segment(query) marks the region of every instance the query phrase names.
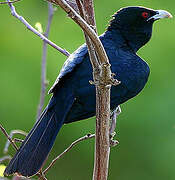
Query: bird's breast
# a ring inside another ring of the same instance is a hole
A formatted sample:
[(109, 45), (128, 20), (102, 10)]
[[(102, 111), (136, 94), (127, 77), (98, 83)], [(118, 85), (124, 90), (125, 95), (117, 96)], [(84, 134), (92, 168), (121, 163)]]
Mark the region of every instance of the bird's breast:
[(112, 95), (115, 96), (116, 96), (116, 94), (120, 92), (120, 98), (122, 95), (123, 99), (120, 99), (125, 102), (127, 100), (137, 95), (144, 87), (148, 79), (149, 73), (149, 67), (147, 64), (147, 63), (140, 59), (135, 59), (131, 58), (129, 59), (125, 58), (127, 59), (118, 60), (121, 61), (116, 63), (111, 63), (112, 65), (112, 73), (113, 71), (116, 75), (116, 78), (121, 81), (121, 84), (117, 87), (112, 88)]

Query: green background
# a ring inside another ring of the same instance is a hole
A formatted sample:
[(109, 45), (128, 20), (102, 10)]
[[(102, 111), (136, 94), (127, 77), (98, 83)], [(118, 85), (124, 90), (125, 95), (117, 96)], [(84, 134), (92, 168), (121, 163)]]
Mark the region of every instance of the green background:
[[(149, 81), (140, 95), (126, 103), (122, 106), (122, 113), (118, 119), (117, 130), (117, 139), (121, 142), (118, 146), (111, 149), (109, 175), (109, 180), (175, 180), (175, 114), (175, 57), (174, 59), (175, 50), (174, 19), (164, 19), (154, 23), (153, 35), (150, 42), (137, 53), (150, 64), (151, 71)], [(32, 127), (35, 121), (40, 92), (40, 81), (42, 46), (42, 41), (35, 35), (24, 27), (25, 26), (12, 16), (7, 5), (0, 5), (0, 121), (9, 133), (13, 129), (21, 129), (28, 132)], [(47, 176), (51, 180), (87, 180), (91, 179), (93, 170), (94, 139), (83, 142), (73, 149), (62, 158), (56, 164), (49, 172)], [(149, 0), (145, 1), (139, 0), (122, 0), (118, 1), (114, 0), (109, 1), (95, 0), (96, 20), (99, 34), (103, 33), (112, 14), (122, 7), (126, 6), (137, 5), (149, 7), (155, 9), (166, 9), (174, 15), (175, 7), (175, 1), (169, 0)], [(59, 8), (55, 13), (49, 38), (60, 46), (72, 52), (84, 42), (83, 34), (77, 25), (71, 19), (66, 17), (65, 13)], [(48, 162), (65, 149), (74, 140), (90, 132), (94, 132), (95, 117), (90, 120), (86, 120), (64, 126), (61, 130), (49, 158)], [(40, 22), (45, 30), (47, 19), (47, 2), (43, 1), (29, 0), (31, 1), (24, 0), (15, 4), (17, 11), (29, 21), (34, 26), (36, 22)], [(48, 47), (47, 78), (50, 81), (48, 90), (56, 78), (62, 65), (67, 58), (51, 47)], [(5, 138), (0, 131), (0, 157), (4, 155), (2, 153), (5, 143)], [(46, 100), (46, 105), (51, 96), (47, 95)], [(14, 150), (11, 148), (9, 153), (14, 155)]]

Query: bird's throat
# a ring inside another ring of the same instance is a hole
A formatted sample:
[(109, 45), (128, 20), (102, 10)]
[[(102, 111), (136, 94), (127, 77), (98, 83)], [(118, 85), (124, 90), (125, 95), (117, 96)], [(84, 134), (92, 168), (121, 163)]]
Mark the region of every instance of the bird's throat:
[(119, 43), (119, 46), (126, 47), (130, 48), (132, 51), (136, 52), (150, 40), (152, 33), (152, 24), (149, 25), (149, 26), (141, 28), (141, 29), (129, 26), (127, 27), (123, 27), (115, 21), (116, 22), (111, 22), (111, 23), (108, 28), (106, 32), (108, 34), (112, 35), (113, 39), (116, 40), (116, 43)]

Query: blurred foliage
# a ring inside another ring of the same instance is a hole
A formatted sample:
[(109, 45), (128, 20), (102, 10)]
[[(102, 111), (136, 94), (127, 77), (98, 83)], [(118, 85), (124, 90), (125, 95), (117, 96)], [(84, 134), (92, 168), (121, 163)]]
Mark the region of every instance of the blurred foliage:
[[(148, 84), (139, 96), (122, 105), (122, 113), (118, 119), (117, 130), (117, 139), (121, 142), (117, 147), (111, 149), (109, 176), (109, 180), (166, 180), (175, 180), (174, 164), (175, 160), (175, 121), (174, 117), (175, 99), (175, 74), (174, 43), (175, 39), (174, 30), (175, 26), (174, 19), (164, 19), (155, 23), (151, 41), (143, 48), (138, 53), (142, 58), (147, 60), (151, 69), (151, 73)], [(0, 5), (0, 92), (0, 121), (8, 132), (13, 129), (21, 129), (29, 132), (35, 121), (37, 106), (39, 101), (40, 87), (40, 82), (42, 42), (39, 38), (29, 31), (17, 20), (11, 16), (10, 11), (7, 5)], [(93, 170), (94, 140), (83, 142), (62, 158), (57, 163), (48, 173), (48, 179), (53, 180), (87, 180), (91, 179)], [(174, 10), (175, 2), (171, 0), (149, 0), (145, 1), (141, 0), (120, 0), (102, 1), (96, 0), (95, 5), (97, 25), (99, 34), (104, 31), (112, 14), (120, 8), (126, 6), (132, 6), (136, 5), (149, 7), (155, 9), (165, 9), (174, 14)], [(65, 14), (59, 7), (54, 16), (50, 37), (54, 42), (72, 52), (84, 42), (83, 34), (79, 28)], [(62, 128), (60, 132), (48, 161), (64, 150), (72, 141), (90, 132), (94, 132), (94, 126), (95, 118), (67, 125)], [(47, 20), (47, 1), (41, 1), (32, 0), (28, 1), (24, 0), (15, 4), (17, 11), (27, 19), (33, 26), (38, 22), (42, 23), (43, 30), (46, 26)], [(62, 65), (67, 58), (51, 47), (48, 48), (47, 77), (50, 83), (48, 89), (49, 89), (56, 78)], [(1, 157), (6, 138), (0, 132), (0, 157)], [(49, 94), (46, 98), (46, 105), (50, 97)], [(13, 154), (14, 150), (11, 148), (9, 153)]]
[(5, 167), (2, 163), (0, 166), (0, 177), (4, 177), (3, 175), (4, 169), (5, 171), (6, 165)]

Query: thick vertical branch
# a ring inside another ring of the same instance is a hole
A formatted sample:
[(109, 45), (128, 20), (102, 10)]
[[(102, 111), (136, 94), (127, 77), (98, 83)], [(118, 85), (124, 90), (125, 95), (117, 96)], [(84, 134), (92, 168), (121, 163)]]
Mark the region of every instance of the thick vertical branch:
[(118, 81), (113, 79), (111, 73), (109, 61), (105, 51), (102, 44), (97, 35), (95, 28), (90, 28), (95, 26), (95, 22), (93, 6), (93, 0), (80, 1), (82, 0), (76, 0), (79, 10), (81, 17), (63, 0), (48, 0), (60, 6), (64, 11), (68, 13), (69, 17), (70, 17), (81, 27), (85, 34), (85, 37), (93, 69), (94, 83), (96, 87), (96, 136), (95, 155), (94, 172), (93, 176), (93, 180), (107, 180), (108, 174), (108, 169), (110, 149), (109, 133), (110, 111), (110, 93), (111, 85), (117, 85)]
[[(81, 17), (86, 20), (87, 23), (92, 26), (94, 31), (96, 32), (96, 25), (95, 18), (92, 17), (96, 17), (94, 15), (94, 11), (90, 10), (92, 9), (88, 7), (88, 3), (90, 7), (91, 5), (92, 7), (92, 1), (89, 2), (89, 0), (84, 1), (78, 0), (76, 0), (77, 5), (80, 13)], [(91, 40), (85, 30), (84, 33), (84, 34), (86, 42), (88, 49), (89, 54), (91, 63), (93, 68), (93, 77), (94, 81), (95, 81), (99, 80), (97, 79), (98, 75), (100, 72), (100, 65), (98, 61), (97, 54), (96, 56), (95, 48)]]
[[(108, 176), (109, 155), (110, 153), (109, 129), (110, 109), (110, 90), (111, 86), (100, 85), (100, 82), (96, 84), (96, 130), (95, 143), (94, 164), (93, 180), (106, 180)], [(96, 26), (94, 9), (93, 0), (83, 0), (83, 5), (85, 13), (84, 19), (86, 20), (89, 25), (91, 25), (91, 26), (97, 34)], [(85, 32), (85, 37), (86, 41), (89, 51), (90, 55), (91, 63), (95, 61), (96, 62), (98, 63), (98, 60), (96, 56), (92, 42)], [(100, 77), (101, 71), (103, 72), (103, 70), (106, 72), (103, 68), (101, 70), (101, 64), (95, 64), (95, 66), (93, 66), (93, 73), (94, 81), (99, 81)], [(103, 73), (104, 77), (108, 77), (105, 75), (110, 75), (110, 69), (107, 70), (109, 70), (109, 74), (104, 74)]]
[(86, 17), (87, 15), (86, 19), (89, 21), (87, 21), (89, 25), (90, 24), (93, 28), (97, 33), (96, 26), (95, 15), (94, 11), (94, 7), (93, 0), (81, 0), (83, 1), (84, 9), (86, 13)]
[(110, 87), (108, 88), (97, 86), (96, 89), (96, 133), (95, 150), (94, 165), (93, 180), (107, 180), (108, 174), (109, 155), (110, 153), (109, 134), (109, 124), (110, 114), (109, 116), (110, 108)]
[[(108, 167), (110, 150), (109, 137), (109, 131), (110, 109), (110, 89), (112, 84), (117, 85), (119, 81), (114, 81), (111, 74), (110, 65), (105, 51), (95, 31), (88, 25), (91, 23), (95, 24), (94, 14), (93, 7), (93, 0), (88, 0), (84, 1), (84, 7), (87, 17), (83, 13), (83, 10), (81, 6), (81, 1), (77, 0), (80, 14), (84, 18), (82, 18), (63, 0), (48, 0), (60, 6), (63, 10), (67, 12), (70, 17), (80, 26), (85, 33), (86, 40), (88, 47), (91, 61), (93, 69), (94, 81), (95, 86), (96, 84), (96, 135), (95, 158), (93, 180), (107, 180), (108, 174)], [(88, 22), (87, 16), (88, 17), (91, 17), (91, 22)], [(97, 58), (96, 56), (97, 53)], [(98, 61), (97, 59), (98, 56)]]

